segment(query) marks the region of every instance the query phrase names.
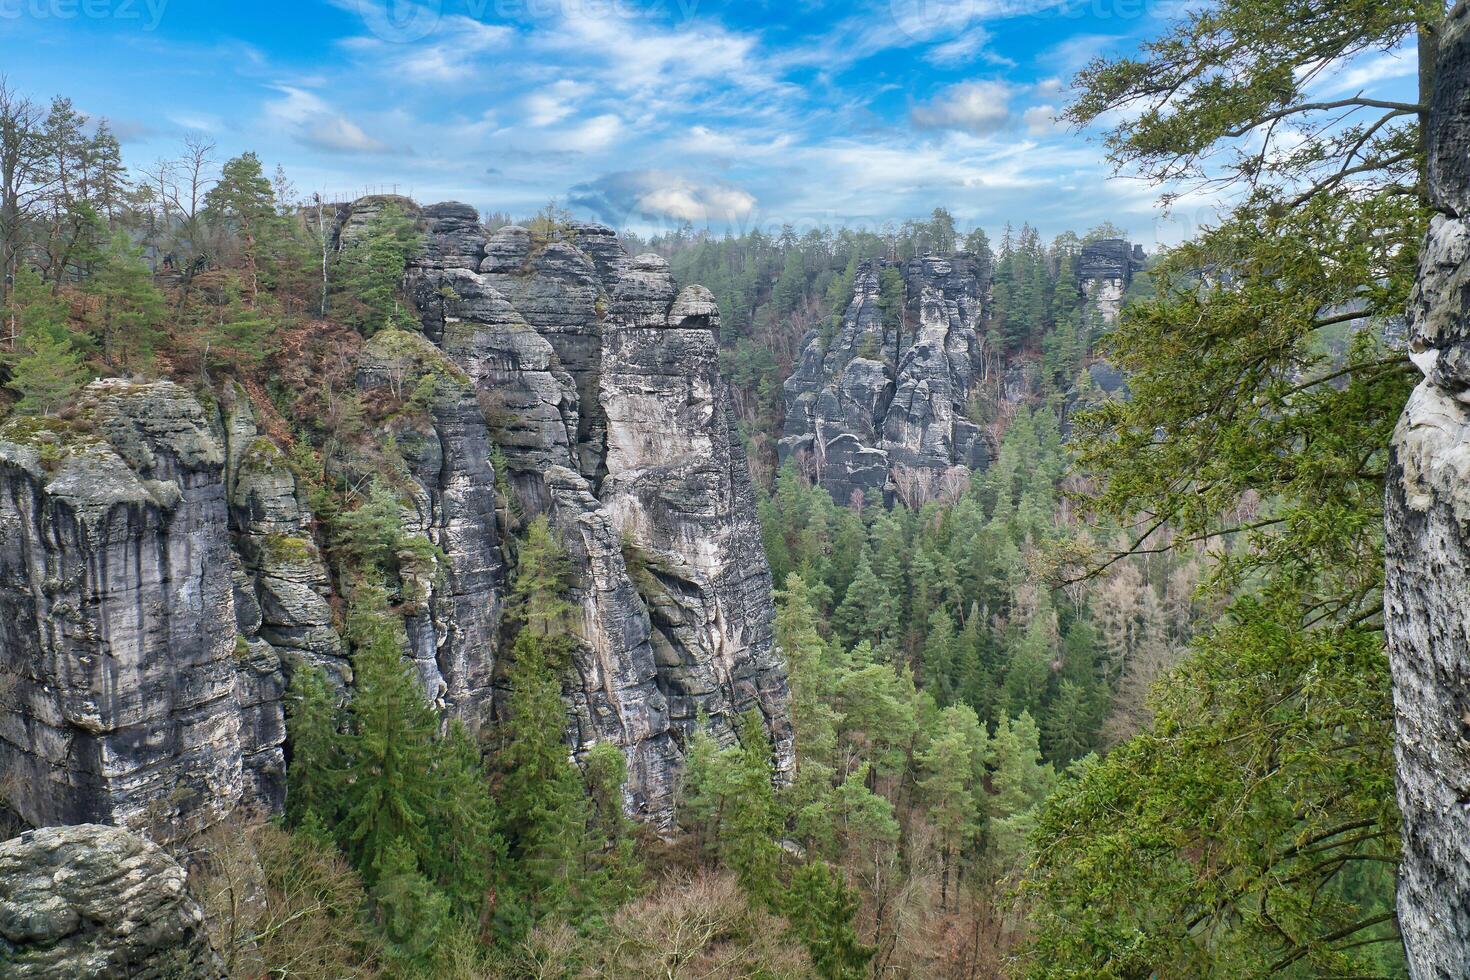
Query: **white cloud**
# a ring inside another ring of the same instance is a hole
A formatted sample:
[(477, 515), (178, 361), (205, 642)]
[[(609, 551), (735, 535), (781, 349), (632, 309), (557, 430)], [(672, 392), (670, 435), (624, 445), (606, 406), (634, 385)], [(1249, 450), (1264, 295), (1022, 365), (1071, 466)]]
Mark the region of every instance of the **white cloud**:
[(515, 35), (514, 29), (503, 25), (486, 24), (463, 15), (437, 16), (429, 35), (412, 43), (402, 43), (391, 36), (385, 36), (375, 25), (379, 22), (373, 17), (365, 15), (365, 21), (375, 33), (371, 36), (353, 37), (342, 42), (345, 48), (372, 61), (379, 72), (394, 78), (422, 84), (440, 84), (468, 80), (480, 66), (486, 54), (504, 50)]
[(659, 170), (638, 170), (606, 174), (596, 180), (573, 187), (570, 199), (573, 204), (590, 210), (603, 219), (623, 226), (641, 220), (712, 223), (737, 223), (749, 216), (757, 206), (757, 197), (742, 188), (727, 183), (696, 179), (683, 174)]
[(624, 120), (614, 113), (607, 113), (590, 118), (558, 135), (553, 142), (556, 147), (586, 153), (608, 149), (624, 132)]
[(736, 188), (706, 187), (683, 185), (651, 190), (638, 198), (638, 206), (645, 212), (667, 216), (682, 221), (731, 221), (747, 215), (755, 206), (757, 200), (747, 192)]
[(1322, 81), (1319, 91), (1322, 96), (1341, 96), (1373, 91), (1385, 82), (1417, 75), (1417, 59), (1409, 48), (1405, 47), (1395, 51), (1361, 56), (1340, 68)]
[(921, 128), (950, 129), (979, 134), (994, 132), (1004, 126), (1010, 119), (1009, 101), (1014, 91), (1008, 83), (993, 81), (957, 83), (941, 90), (932, 101), (914, 107), (911, 113), (912, 123)]
[(1022, 116), (1022, 120), (1027, 129), (1028, 133), (1034, 136), (1043, 136), (1050, 135), (1058, 131), (1061, 127), (1056, 119), (1058, 112), (1057, 107), (1049, 104), (1045, 104), (1031, 107), (1025, 110)]
[(993, 39), (991, 34), (982, 27), (976, 27), (950, 40), (933, 46), (923, 55), (926, 61), (941, 67), (953, 67), (972, 62), (983, 57), (988, 63), (1014, 66), (1015, 62), (1010, 59), (998, 55), (992, 51), (987, 51), (987, 47)]
[(357, 124), (334, 109), (317, 95), (300, 88), (282, 85), (276, 87), (285, 97), (266, 103), (265, 110), (267, 120), (285, 129), (301, 144), (334, 153), (372, 153), (386, 151), (389, 147), (384, 143), (370, 136)]
[(589, 91), (589, 86), (571, 80), (563, 79), (529, 94), (523, 100), (527, 113), (527, 120), (530, 125), (541, 127), (550, 126), (571, 116), (575, 110), (573, 100)]

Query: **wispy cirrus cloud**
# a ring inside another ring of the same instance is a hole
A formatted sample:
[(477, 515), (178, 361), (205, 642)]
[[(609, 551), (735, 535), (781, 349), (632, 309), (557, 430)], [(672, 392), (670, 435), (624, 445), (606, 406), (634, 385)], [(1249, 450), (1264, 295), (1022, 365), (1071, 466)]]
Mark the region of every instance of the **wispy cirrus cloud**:
[(290, 86), (275, 86), (282, 96), (266, 104), (265, 113), (268, 120), (283, 127), (301, 144), (325, 152), (350, 154), (381, 153), (390, 149), (388, 144), (369, 135), (363, 128), (310, 91)]

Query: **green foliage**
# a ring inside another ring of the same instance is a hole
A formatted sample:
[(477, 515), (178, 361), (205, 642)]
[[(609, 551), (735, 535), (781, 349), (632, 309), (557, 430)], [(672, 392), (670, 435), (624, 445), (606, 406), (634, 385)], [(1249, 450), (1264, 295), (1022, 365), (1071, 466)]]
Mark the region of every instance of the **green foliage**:
[(249, 304), (254, 306), (260, 288), (261, 272), (273, 240), (283, 234), (284, 230), (276, 212), (274, 190), (255, 153), (247, 152), (225, 162), (218, 180), (205, 196), (204, 207), (206, 218), (211, 224), (229, 229), (238, 234), (244, 266), (244, 282)]
[(437, 945), (450, 926), (449, 898), (434, 888), (419, 870), (415, 849), (405, 841), (395, 840), (390, 843), (381, 861), (376, 884), (370, 894), (380, 930), (384, 938), (386, 955), (403, 970), (426, 969), (433, 963)]
[(45, 332), (38, 332), (30, 337), (23, 337), (20, 342), (21, 353), (11, 367), (9, 387), (22, 396), (14, 409), (21, 414), (50, 414), (69, 402), (86, 382), (88, 375), (81, 356), (68, 339), (55, 337)]
[(132, 244), (125, 233), (118, 232), (109, 241), (93, 274), (83, 288), (97, 299), (92, 321), (101, 335), (103, 356), (110, 366), (126, 371), (145, 370), (150, 366), (155, 348), (162, 336), (161, 326), (165, 313), (164, 298), (152, 281), (151, 272), (143, 261), (141, 248)]
[(413, 220), (395, 204), (388, 203), (364, 225), (342, 250), (337, 261), (336, 284), (348, 302), (341, 312), (367, 337), (381, 329), (405, 326), (411, 321), (403, 305), (400, 288), (407, 260), (422, 248), (422, 238)]
[(302, 829), (318, 828), (335, 839), (373, 891), (379, 919), (396, 957), (420, 964), (450, 916), (472, 922), (479, 917), (502, 846), (494, 833), (496, 817), (478, 747), (458, 721), (441, 738), (438, 719), (427, 704), (412, 665), (402, 657), (405, 640), (401, 622), (387, 610), (385, 592), (372, 582), (359, 582), (348, 619), (354, 666), (353, 696), (340, 724), (335, 709), (335, 696), (320, 670), (301, 663), (295, 667), (291, 686), (289, 735), (291, 752), (286, 809), (288, 822)]
[(378, 880), (391, 847), (407, 847), (421, 866), (432, 856), (433, 842), (429, 826), (437, 796), (432, 780), (438, 721), (426, 703), (413, 669), (401, 654), (406, 643), (400, 622), (389, 614), (383, 590), (369, 583), (360, 583), (347, 628), (354, 647), (354, 694), (350, 704), (341, 818), (336, 829), (345, 851), (370, 885)]
[(497, 779), (500, 827), (511, 857), (496, 913), (501, 933), (515, 936), (546, 917), (577, 920), (628, 894), (634, 868), (623, 824), (609, 811), (621, 805), (623, 770), (600, 752), (595, 761), (591, 800), (577, 766), (570, 760), (561, 678), (568, 668), (573, 639), (569, 632), (571, 605), (565, 598), (567, 559), (543, 515), (531, 523), (517, 553), (517, 568), (507, 614), (520, 626), (511, 648), (505, 720), (496, 728), (493, 766)]
[(301, 826), (312, 816), (325, 825), (335, 825), (340, 812), (343, 771), (342, 742), (335, 693), (331, 688), (324, 672), (318, 667), (303, 662), (294, 665), (287, 694), (287, 719), (291, 757), (287, 773), (286, 819), (291, 826)]
[(867, 966), (875, 951), (860, 942), (852, 922), (859, 905), (858, 897), (825, 862), (817, 861), (805, 865), (795, 872), (784, 900), (791, 926), (810, 953), (816, 973), (827, 980), (860, 980), (868, 976)]
[(720, 848), (722, 861), (735, 872), (742, 888), (753, 898), (768, 904), (775, 903), (778, 889), (776, 874), (779, 858), (780, 815), (776, 807), (772, 785), (771, 750), (760, 715), (753, 709), (741, 716), (739, 725), (740, 747), (731, 764), (726, 791)]
[[(1081, 94), (1068, 116), (1085, 124), (1114, 111), (1130, 120), (1108, 136), (1114, 159), (1154, 178), (1204, 178), (1239, 191), (1228, 217), (1151, 268), (1148, 286), (1103, 345), (1109, 360), (1128, 374), (1132, 400), (1103, 405), (1082, 418), (1079, 463), (1094, 475), (1102, 515), (1147, 532), (1122, 546), (1124, 553), (1206, 538), (1217, 542), (1218, 561), (1204, 585), (1225, 607), (1188, 659), (1153, 690), (1153, 726), (1099, 762), (1087, 762), (1042, 809), (1034, 839), (1038, 858), (1027, 885), (1038, 922), (1030, 972), (1036, 976), (1106, 975), (1283, 976), (1374, 974), (1399, 970), (1387, 874), (1356, 877), (1347, 870), (1395, 862), (1397, 826), (1391, 778), (1391, 704), (1381, 628), (1383, 478), (1390, 432), (1415, 376), (1405, 358), (1382, 345), (1380, 324), (1404, 309), (1427, 216), (1420, 200), (1419, 111), (1351, 96), (1326, 104), (1306, 94), (1310, 79), (1370, 49), (1394, 47), (1415, 32), (1432, 45), (1444, 5), (1351, 2), (1310, 6), (1227, 0), (1181, 18), (1133, 58), (1097, 61), (1080, 75)], [(1352, 303), (1361, 322), (1343, 338), (1339, 310)]]
[(879, 307), (881, 311), (881, 319), (886, 335), (901, 329), (905, 300), (905, 285), (900, 271), (893, 267), (884, 267), (880, 274)]

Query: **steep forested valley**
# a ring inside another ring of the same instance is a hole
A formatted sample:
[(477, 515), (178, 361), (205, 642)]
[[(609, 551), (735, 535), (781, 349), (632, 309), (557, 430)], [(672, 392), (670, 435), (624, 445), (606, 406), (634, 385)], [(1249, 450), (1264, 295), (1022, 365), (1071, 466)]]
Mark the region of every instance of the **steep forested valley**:
[[(1470, 19), (1466, 6), (1225, 2), (1182, 16), (1132, 57), (1090, 63), (1065, 116), (1107, 126), (1112, 162), (1162, 183), (1191, 177), (1230, 190), (1217, 220), (1187, 241), (1146, 250), (1111, 222), (1043, 238), (1032, 225), (979, 228), (940, 206), (902, 223), (733, 229), (608, 227), (555, 200), (527, 215), (379, 193), (337, 200), (298, 190), (288, 169), (196, 136), (156, 163), (126, 159), (109, 122), (0, 78), (0, 840), (0, 976), (537, 978), (1456, 977), (1470, 970), (1466, 846), (1464, 326)], [(1418, 43), (1419, 101), (1308, 97), (1322, 64)]]

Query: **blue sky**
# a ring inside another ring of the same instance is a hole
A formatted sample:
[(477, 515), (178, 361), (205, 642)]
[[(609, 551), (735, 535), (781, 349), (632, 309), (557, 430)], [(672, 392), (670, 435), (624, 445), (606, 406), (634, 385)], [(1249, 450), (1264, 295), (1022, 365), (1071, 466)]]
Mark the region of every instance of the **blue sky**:
[[(217, 143), (220, 158), (253, 148), (269, 166), (282, 163), (299, 190), (343, 198), (377, 188), (526, 215), (552, 198), (586, 216), (646, 231), (688, 220), (701, 227), (874, 225), (948, 206), (964, 228), (1030, 221), (1046, 235), (1112, 220), (1145, 244), (1177, 241), (1209, 216), (1210, 201), (1186, 199), (1166, 218), (1154, 206), (1158, 189), (1111, 174), (1095, 137), (1054, 124), (1074, 72), (1095, 54), (1130, 50), (1180, 13), (1180, 0), (348, 0), (219, 3), (202, 0), (0, 0), (0, 68), (12, 86), (37, 99), (65, 93), (82, 111), (111, 119), (134, 169), (176, 154), (185, 135), (200, 132)], [(1376, 52), (1327, 86), (1400, 89), (1413, 72), (1411, 57)]]

